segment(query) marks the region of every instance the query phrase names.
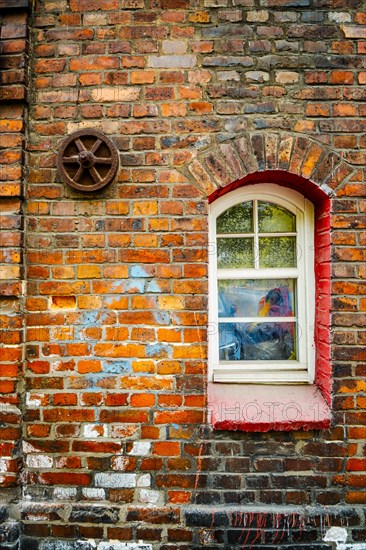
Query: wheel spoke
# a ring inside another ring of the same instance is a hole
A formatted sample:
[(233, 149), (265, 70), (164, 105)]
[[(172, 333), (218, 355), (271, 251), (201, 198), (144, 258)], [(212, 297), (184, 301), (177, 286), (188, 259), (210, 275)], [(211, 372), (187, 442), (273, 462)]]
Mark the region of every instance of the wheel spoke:
[(79, 181), (84, 169), (83, 168), (81, 165), (73, 178), (74, 180), (74, 181), (78, 182)]
[(112, 164), (112, 159), (109, 157), (96, 157), (95, 163), (105, 164)]
[(94, 166), (89, 169), (89, 170), (95, 183), (99, 183), (103, 180), (102, 179), (100, 175)]
[(102, 141), (99, 137), (92, 147), (90, 151), (94, 154), (95, 154), (97, 150), (100, 146), (102, 143)]
[(69, 157), (63, 157), (62, 161), (66, 164), (73, 164), (78, 163), (78, 156), (76, 155)]
[(77, 138), (75, 141), (75, 143), (80, 152), (82, 151), (86, 151), (87, 150), (84, 145), (80, 139), (81, 138)]

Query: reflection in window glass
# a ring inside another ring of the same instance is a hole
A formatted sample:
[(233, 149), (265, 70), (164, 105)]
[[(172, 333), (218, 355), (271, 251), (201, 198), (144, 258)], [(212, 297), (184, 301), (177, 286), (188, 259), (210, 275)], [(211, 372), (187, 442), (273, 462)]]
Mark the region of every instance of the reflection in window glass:
[(258, 201), (258, 228), (259, 232), (279, 233), (280, 232), (292, 232), (296, 231), (296, 219), (295, 215), (286, 209), (278, 205), (267, 202)]
[(296, 315), (295, 306), (295, 280), (289, 279), (267, 280), (218, 280), (218, 305), (219, 317), (290, 317)]
[(228, 209), (219, 216), (216, 221), (216, 230), (218, 234), (243, 233), (249, 233), (253, 231), (253, 205), (251, 201), (238, 204)]
[(219, 352), (220, 360), (231, 361), (239, 360), (250, 361), (267, 361), (290, 360), (297, 360), (296, 329), (296, 324), (291, 322), (275, 323), (257, 323), (219, 323)]

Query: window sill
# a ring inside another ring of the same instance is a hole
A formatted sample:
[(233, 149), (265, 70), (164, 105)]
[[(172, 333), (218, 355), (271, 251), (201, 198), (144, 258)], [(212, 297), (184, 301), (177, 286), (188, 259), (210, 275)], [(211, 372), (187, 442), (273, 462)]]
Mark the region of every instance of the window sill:
[(208, 387), (208, 408), (209, 418), (215, 430), (224, 430), (254, 432), (281, 431), (321, 429), (327, 429), (330, 425), (330, 409), (318, 387), (314, 385), (282, 385), (226, 384), (209, 382)]

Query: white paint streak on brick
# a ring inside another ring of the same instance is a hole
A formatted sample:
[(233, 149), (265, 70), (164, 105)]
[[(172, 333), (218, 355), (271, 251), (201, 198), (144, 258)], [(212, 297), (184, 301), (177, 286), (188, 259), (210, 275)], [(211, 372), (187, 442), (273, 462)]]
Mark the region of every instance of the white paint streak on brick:
[(2, 458), (1, 460), (0, 458), (0, 471), (5, 473), (6, 472), (8, 471), (8, 461)]
[(36, 522), (42, 522), (46, 521), (46, 523), (49, 519), (49, 516), (46, 514), (36, 514), (38, 515), (32, 514), (28, 514), (27, 517), (27, 521)]
[(137, 482), (137, 486), (140, 487), (150, 487), (151, 485), (151, 478), (150, 474), (144, 474), (140, 476), (139, 475)]
[(128, 465), (129, 464), (129, 460), (127, 457), (121, 456), (117, 456), (112, 458), (112, 468), (113, 470), (117, 470), (124, 471)]
[(156, 504), (158, 501), (161, 494), (159, 491), (157, 491), (146, 489), (141, 489), (138, 499), (141, 503), (152, 504)]
[(145, 456), (149, 454), (151, 447), (151, 443), (146, 441), (135, 441), (137, 442), (133, 442), (133, 445), (131, 451), (127, 454), (134, 456)]
[(32, 395), (29, 393), (27, 393), (26, 396), (26, 405), (30, 408), (36, 408), (40, 406), (41, 406), (42, 402), (40, 396), (38, 395)]
[(131, 488), (136, 487), (136, 474), (132, 474), (130, 473), (126, 474), (110, 473), (97, 473), (95, 477), (95, 484), (97, 487), (114, 488)]
[(330, 21), (338, 23), (344, 23), (351, 22), (351, 16), (349, 13), (345, 12), (331, 12), (327, 14)]
[(105, 498), (105, 493), (104, 489), (90, 488), (83, 488), (82, 491), (83, 496), (87, 499), (94, 500), (104, 500)]
[(39, 452), (39, 449), (38, 449), (29, 443), (24, 441), (23, 441), (22, 445), (22, 449), (24, 454), (35, 452)]
[(53, 464), (53, 460), (52, 458), (45, 455), (28, 455), (26, 459), (26, 462), (29, 468), (52, 468)]
[(107, 435), (107, 427), (106, 425), (98, 424), (87, 424), (86, 426), (85, 424), (83, 431), (85, 439), (86, 438), (92, 439), (102, 437), (106, 437)]
[(55, 487), (53, 494), (54, 498), (61, 500), (72, 500), (76, 498), (77, 494), (77, 489), (75, 488), (63, 487), (57, 487), (56, 489)]

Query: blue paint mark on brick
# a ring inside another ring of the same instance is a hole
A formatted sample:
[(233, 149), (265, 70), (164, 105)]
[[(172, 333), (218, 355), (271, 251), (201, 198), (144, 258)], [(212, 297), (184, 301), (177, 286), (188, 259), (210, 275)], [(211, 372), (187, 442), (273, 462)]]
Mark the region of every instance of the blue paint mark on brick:
[(99, 313), (98, 311), (91, 311), (83, 314), (82, 320), (82, 324), (85, 328), (89, 328), (94, 327), (98, 324), (97, 321)]
[(157, 281), (153, 280), (149, 282), (146, 289), (147, 292), (156, 293), (160, 293), (162, 292), (160, 287)]
[(141, 278), (145, 278), (150, 276), (144, 269), (143, 267), (136, 265), (130, 267), (130, 276), (132, 277)]
[(102, 365), (103, 371), (103, 372), (115, 374), (129, 373), (133, 370), (132, 369), (131, 361), (127, 360), (122, 360), (118, 361), (104, 361)]
[(89, 387), (83, 387), (83, 391), (85, 391), (90, 392), (95, 391), (96, 388), (103, 388), (105, 380), (114, 379), (114, 373), (92, 373), (85, 376), (84, 380), (86, 380), (89, 385)]
[(82, 328), (80, 328), (76, 326), (74, 326), (74, 334), (73, 341), (80, 341), (84, 340), (84, 337), (82, 333)]
[(168, 312), (157, 311), (153, 312), (156, 323), (162, 325), (166, 325), (170, 324), (170, 319), (169, 314)]
[(143, 293), (145, 285), (145, 281), (140, 279), (132, 279), (128, 281), (126, 281), (126, 289), (127, 291), (131, 291), (133, 290), (134, 292)]
[(169, 356), (172, 350), (171, 346), (164, 344), (156, 343), (158, 344), (151, 344), (146, 346), (146, 356), (148, 357)]

